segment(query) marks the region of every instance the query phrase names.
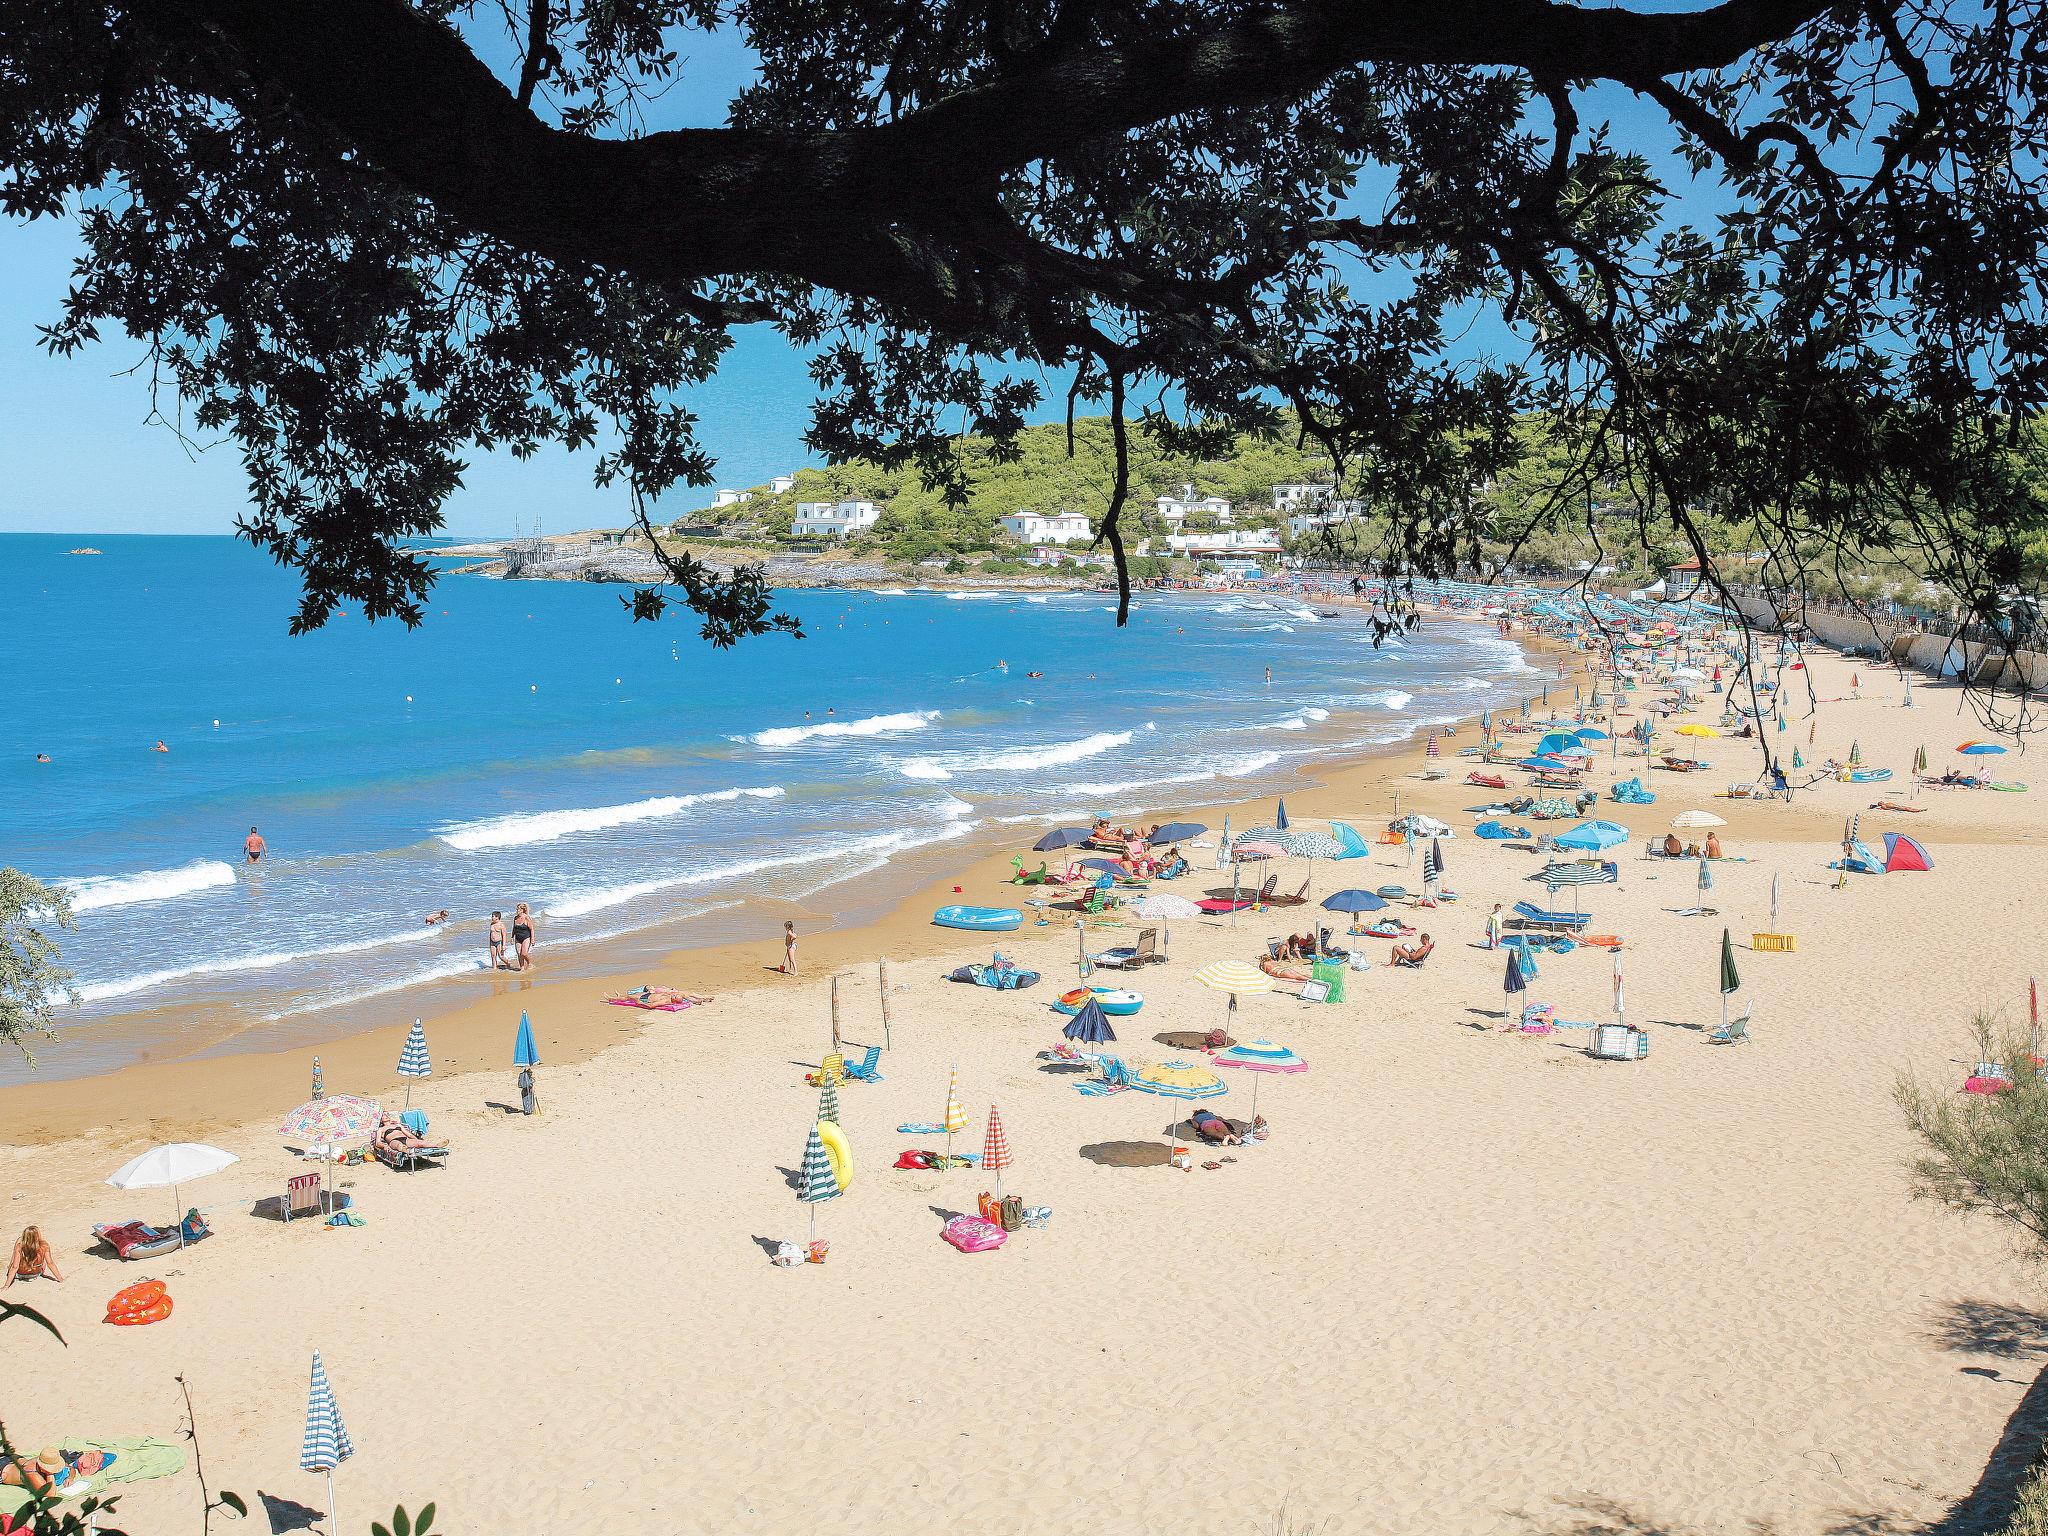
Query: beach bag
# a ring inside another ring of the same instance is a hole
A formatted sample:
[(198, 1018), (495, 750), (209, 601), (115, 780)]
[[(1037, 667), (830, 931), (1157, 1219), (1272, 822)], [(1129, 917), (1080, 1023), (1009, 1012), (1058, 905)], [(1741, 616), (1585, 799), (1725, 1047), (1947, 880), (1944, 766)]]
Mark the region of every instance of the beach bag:
[(770, 1256), (771, 1262), (778, 1267), (791, 1268), (801, 1262), (803, 1257), (801, 1250), (793, 1243), (786, 1240), (777, 1243)]
[(950, 1218), (942, 1229), (942, 1239), (964, 1253), (975, 1253), (998, 1248), (1006, 1242), (1008, 1236), (1000, 1227), (982, 1219), (963, 1215)]
[(981, 1191), (977, 1199), (977, 1209), (981, 1219), (995, 1225), (1001, 1225), (1001, 1202), (997, 1197), (986, 1191)]
[(1006, 1234), (1018, 1230), (1023, 1226), (1023, 1210), (1020, 1197), (1006, 1196), (999, 1201), (998, 1223)]

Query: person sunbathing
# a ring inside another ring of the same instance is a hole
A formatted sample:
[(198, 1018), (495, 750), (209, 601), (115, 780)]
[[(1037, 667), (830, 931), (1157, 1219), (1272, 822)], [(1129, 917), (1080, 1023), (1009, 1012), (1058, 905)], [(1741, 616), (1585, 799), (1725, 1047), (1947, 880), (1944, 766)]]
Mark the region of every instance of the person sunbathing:
[(4, 1281), (0, 1283), (0, 1290), (10, 1286), (18, 1279), (45, 1278), (61, 1283), (64, 1278), (56, 1263), (53, 1250), (36, 1225), (28, 1225), (14, 1245), (8, 1261)]
[(1390, 953), (1391, 962), (1396, 966), (1420, 967), (1433, 951), (1434, 944), (1432, 936), (1426, 932), (1421, 935), (1421, 943), (1411, 946), (1395, 944)]
[(1262, 957), (1258, 962), (1259, 969), (1275, 979), (1294, 981), (1306, 981), (1311, 978), (1308, 968), (1298, 963), (1290, 964), (1284, 961), (1270, 957)]
[(1234, 1146), (1242, 1145), (1242, 1137), (1235, 1132), (1228, 1121), (1208, 1110), (1197, 1108), (1190, 1116), (1190, 1123), (1195, 1132), (1211, 1145)]
[(1290, 934), (1281, 946), (1276, 959), (1315, 959), (1319, 952), (1319, 944), (1316, 934)]
[(391, 1116), (386, 1115), (381, 1120), (375, 1137), (378, 1147), (395, 1154), (446, 1151), (446, 1143), (428, 1141)]
[(644, 1007), (657, 1007), (681, 1004), (693, 1006), (707, 1004), (713, 1001), (712, 996), (693, 994), (675, 988), (644, 985), (631, 995)]

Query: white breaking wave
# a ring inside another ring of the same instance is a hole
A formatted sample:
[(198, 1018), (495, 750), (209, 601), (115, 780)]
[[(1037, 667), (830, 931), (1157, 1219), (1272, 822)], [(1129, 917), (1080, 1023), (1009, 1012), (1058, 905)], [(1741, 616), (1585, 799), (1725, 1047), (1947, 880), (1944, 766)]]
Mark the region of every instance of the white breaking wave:
[(950, 592), (946, 594), (947, 600), (957, 601), (974, 600), (997, 600), (1005, 594), (990, 592)]
[(972, 814), (974, 807), (969, 803), (949, 795), (938, 807), (940, 813), (950, 820), (955, 820)]
[(1134, 731), (1098, 733), (1078, 740), (980, 753), (914, 759), (900, 765), (899, 771), (907, 778), (942, 782), (960, 773), (1027, 770), (1071, 763), (1131, 744)]
[[(1237, 755), (1221, 760), (1213, 767), (1199, 771), (1109, 783), (1078, 783), (1059, 786), (1053, 793), (1095, 799), (1165, 785), (1207, 782), (1220, 778), (1239, 777), (1258, 772), (1278, 762), (1281, 754), (1271, 751)], [(1008, 818), (1014, 820), (1041, 820), (1046, 818)]]
[(741, 798), (774, 799), (785, 794), (781, 786), (764, 786), (679, 796), (658, 797), (622, 805), (510, 815), (451, 827), (439, 834), (441, 842), (464, 852), (554, 841), (564, 836), (668, 817), (699, 804), (730, 802)]
[(1377, 698), (1375, 706), (1394, 711), (1404, 710), (1412, 701), (1412, 694), (1398, 690), (1388, 690)]
[(774, 748), (787, 747), (821, 737), (868, 737), (921, 729), (940, 718), (940, 710), (923, 710), (885, 714), (852, 721), (832, 721), (764, 730), (743, 738), (755, 745)]
[(1305, 730), (1310, 723), (1322, 722), (1329, 718), (1329, 710), (1318, 707), (1308, 706), (1274, 723), (1274, 728), (1289, 730)]
[(647, 880), (565, 893), (549, 899), (542, 910), (550, 917), (565, 918), (587, 915), (683, 885), (708, 885), (774, 870), (867, 853), (902, 850), (928, 843), (946, 841), (966, 834), (976, 823), (958, 820), (930, 832), (908, 830), (879, 834), (837, 845), (813, 848), (805, 852), (733, 862)]
[(199, 860), (179, 868), (122, 875), (66, 879), (56, 882), (68, 893), (74, 914), (131, 904), (171, 899), (203, 890), (233, 885), (236, 878), (232, 867), (217, 860)]
[(445, 928), (423, 926), (418, 929), (299, 951), (280, 951), (220, 959), (78, 986), (81, 1001), (96, 1002), (119, 998), (194, 977), (271, 970), (298, 962), (447, 937)]
[(874, 595), (897, 596), (909, 595), (906, 589), (900, 588), (890, 588), (888, 589), (874, 589)]
[(1029, 595), (1025, 600), (1030, 603), (1037, 604), (1044, 604), (1049, 602), (1049, 597), (1045, 595)]

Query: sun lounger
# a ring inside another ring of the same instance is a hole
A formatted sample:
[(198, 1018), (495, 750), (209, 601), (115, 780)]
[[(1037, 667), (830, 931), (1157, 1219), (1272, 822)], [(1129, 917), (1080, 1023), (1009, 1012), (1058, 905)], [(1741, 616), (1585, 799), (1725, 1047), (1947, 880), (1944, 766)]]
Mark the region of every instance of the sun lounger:
[(1262, 890), (1262, 898), (1266, 904), (1276, 906), (1293, 906), (1306, 904), (1310, 880), (1305, 878), (1300, 888), (1292, 894), (1274, 894), (1271, 889), (1274, 882), (1273, 878), (1269, 878)]
[(372, 1139), (372, 1151), (377, 1161), (397, 1171), (411, 1172), (423, 1163), (443, 1165), (449, 1149), (447, 1144), (431, 1142), (426, 1137), (427, 1119), (423, 1110), (407, 1110), (395, 1133), (380, 1134)]
[(1515, 903), (1513, 913), (1527, 926), (1569, 932), (1574, 932), (1583, 928), (1590, 919), (1590, 914), (1550, 911), (1538, 908), (1525, 900)]
[(1135, 945), (1117, 947), (1089, 957), (1092, 964), (1115, 969), (1135, 969), (1152, 962), (1163, 961), (1166, 957), (1159, 952), (1157, 943), (1158, 933), (1155, 928), (1145, 928), (1140, 931)]
[(866, 1054), (863, 1060), (857, 1063), (847, 1063), (844, 1068), (845, 1076), (852, 1080), (864, 1082), (878, 1082), (884, 1080), (878, 1070), (881, 1048), (872, 1045), (867, 1047)]
[(1077, 1091), (1086, 1096), (1104, 1096), (1124, 1091), (1129, 1085), (1129, 1068), (1122, 1058), (1114, 1056), (1098, 1057), (1102, 1070), (1101, 1078), (1077, 1084)]
[(181, 1227), (161, 1228), (139, 1221), (116, 1225), (95, 1225), (91, 1228), (95, 1236), (113, 1250), (120, 1260), (128, 1261), (148, 1259), (197, 1242), (213, 1233), (196, 1211), (186, 1217)]
[(1753, 1005), (1743, 1009), (1741, 1014), (1730, 1021), (1725, 1029), (1715, 1029), (1708, 1034), (1708, 1042), (1715, 1044), (1737, 1044), (1750, 1042), (1749, 1026)]

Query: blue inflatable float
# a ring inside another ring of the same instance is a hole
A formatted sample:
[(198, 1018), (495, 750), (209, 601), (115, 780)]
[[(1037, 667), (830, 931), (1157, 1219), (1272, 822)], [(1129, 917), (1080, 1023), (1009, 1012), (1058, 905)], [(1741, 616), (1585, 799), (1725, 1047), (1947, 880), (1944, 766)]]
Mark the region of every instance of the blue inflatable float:
[(959, 905), (943, 907), (936, 910), (933, 917), (934, 924), (950, 928), (980, 931), (1006, 931), (1018, 929), (1024, 920), (1021, 911), (1013, 908), (996, 908)]

